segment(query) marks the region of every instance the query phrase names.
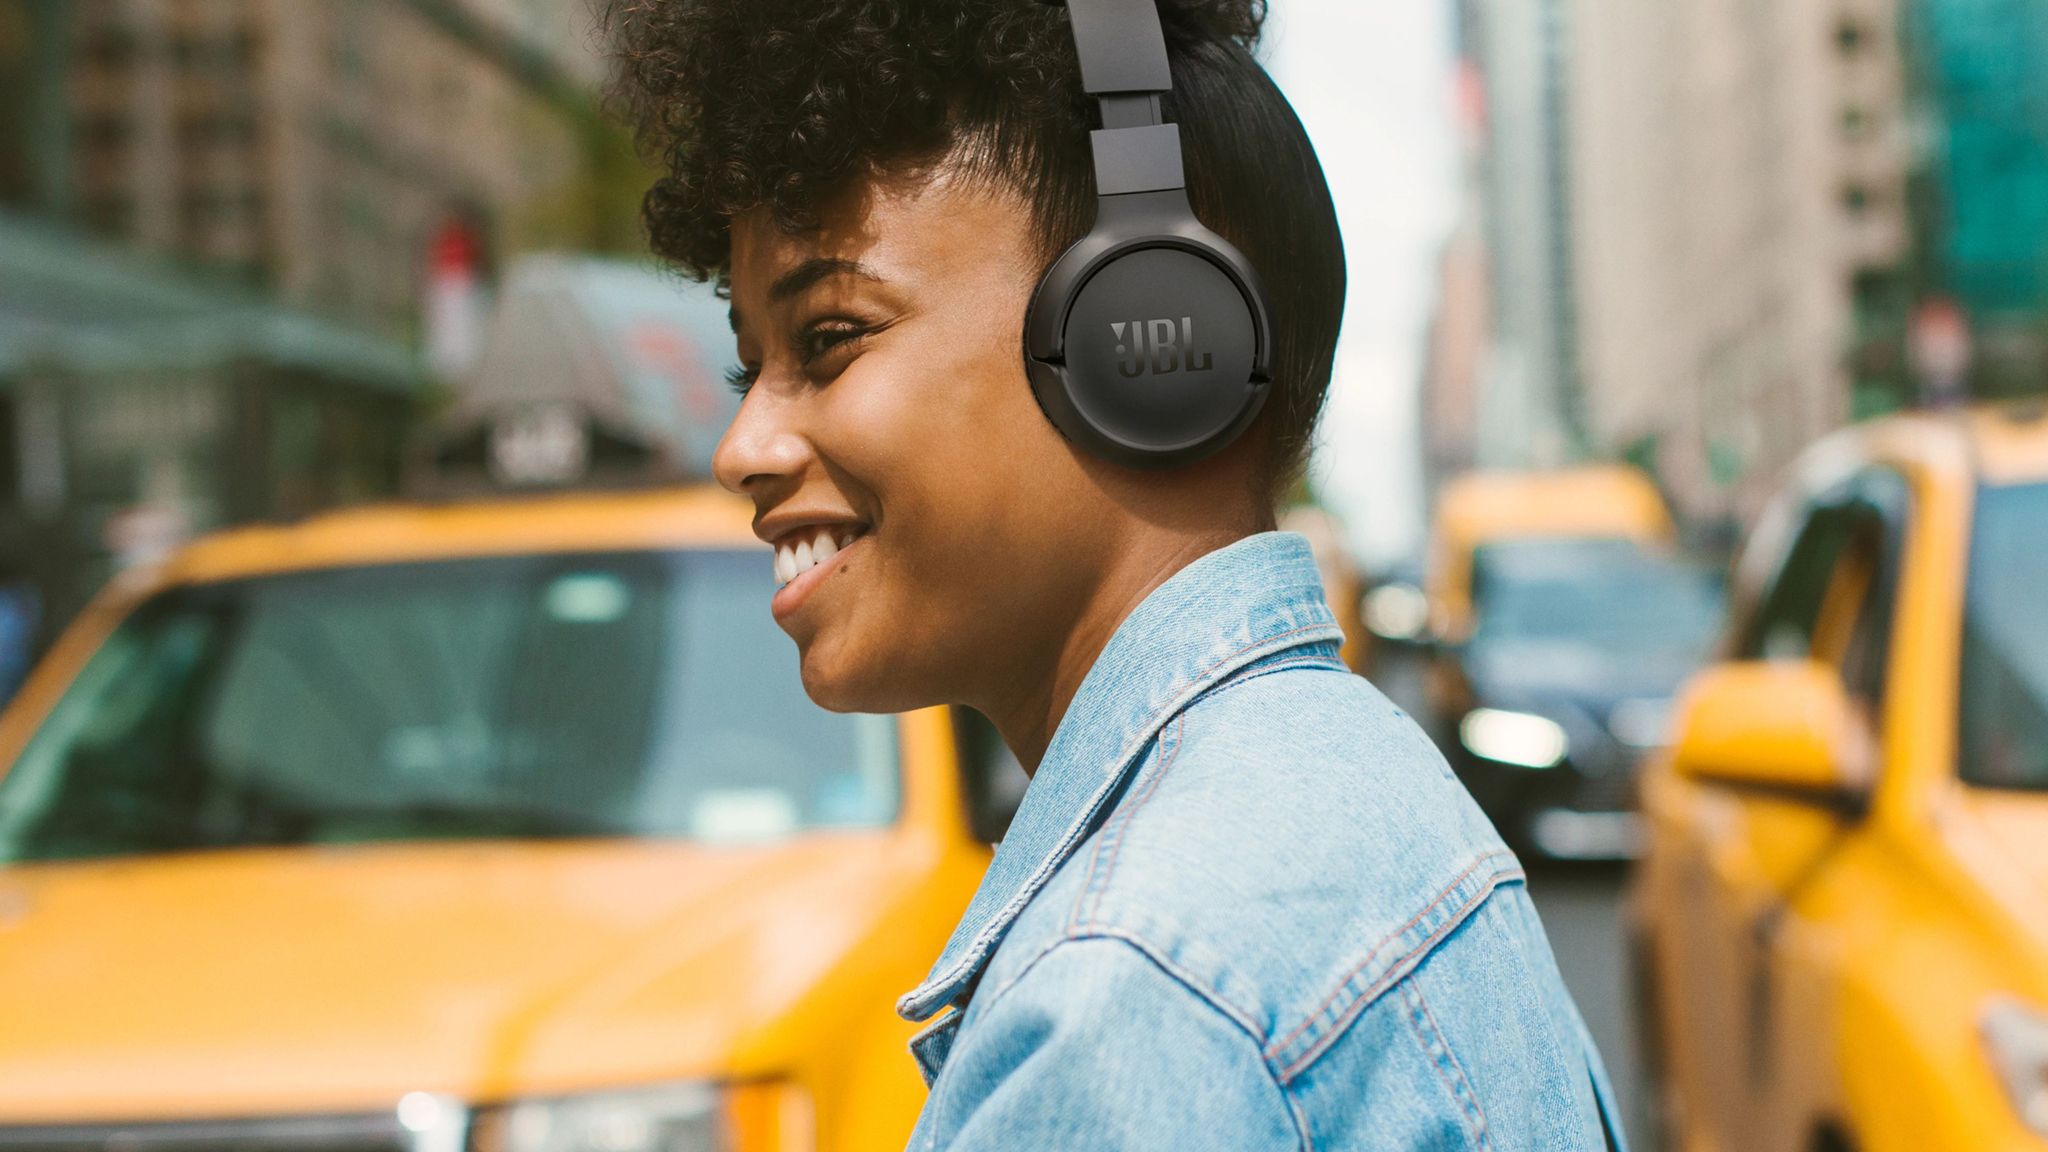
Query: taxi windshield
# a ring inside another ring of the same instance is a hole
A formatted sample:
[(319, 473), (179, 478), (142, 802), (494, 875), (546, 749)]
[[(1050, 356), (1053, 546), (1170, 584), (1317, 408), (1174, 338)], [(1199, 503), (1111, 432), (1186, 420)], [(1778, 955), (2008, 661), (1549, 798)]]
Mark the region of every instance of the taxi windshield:
[(794, 646), (771, 621), (772, 559), (766, 551), (681, 551), (472, 559), (320, 571), (182, 587), (144, 602), (92, 656), (0, 784), (0, 861), (90, 858), (241, 846), (433, 839), (560, 837), (682, 837), (728, 842), (770, 839), (814, 827), (876, 827), (894, 819), (899, 788), (893, 719), (828, 713), (803, 695)]
[(1546, 646), (1582, 647), (1618, 661), (1663, 656), (1696, 662), (1714, 641), (1721, 618), (1720, 595), (1713, 577), (1678, 560), (1647, 551), (1627, 540), (1600, 539), (1512, 540), (1483, 546), (1474, 552), (1473, 597), (1479, 620), (1472, 642), (1478, 648), (1511, 647), (1519, 652)]
[(1960, 775), (1969, 783), (1993, 788), (2048, 789), (2048, 546), (2048, 483), (1979, 489), (1973, 534), (1963, 632), (1960, 704)]

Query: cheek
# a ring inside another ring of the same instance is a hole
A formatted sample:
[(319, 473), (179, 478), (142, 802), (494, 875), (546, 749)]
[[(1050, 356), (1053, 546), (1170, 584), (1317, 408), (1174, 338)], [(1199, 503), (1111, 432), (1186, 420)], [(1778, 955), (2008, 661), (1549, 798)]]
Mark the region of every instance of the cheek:
[[(996, 331), (963, 322), (957, 325), (926, 323), (864, 356), (827, 391), (835, 394), (820, 450), (826, 461), (844, 468), (873, 491), (889, 531), (916, 531), (942, 525), (956, 529), (962, 520), (987, 521), (993, 511), (1040, 487), (1055, 483), (1074, 465), (1063, 441), (1037, 408), (1023, 369), (1019, 322)], [(973, 339), (956, 335), (981, 328)]]
[(1065, 442), (1039, 411), (1024, 373), (1017, 329), (974, 340), (954, 339), (942, 331), (930, 331), (871, 350), (827, 389), (830, 410), (817, 443), (822, 461), (871, 494), (877, 519), (874, 580), (863, 581), (858, 646), (915, 647), (929, 653), (979, 632), (989, 618), (991, 599), (1015, 602), (1032, 596), (1019, 580), (1045, 567), (1060, 529), (1060, 509), (1073, 510), (1085, 477)]

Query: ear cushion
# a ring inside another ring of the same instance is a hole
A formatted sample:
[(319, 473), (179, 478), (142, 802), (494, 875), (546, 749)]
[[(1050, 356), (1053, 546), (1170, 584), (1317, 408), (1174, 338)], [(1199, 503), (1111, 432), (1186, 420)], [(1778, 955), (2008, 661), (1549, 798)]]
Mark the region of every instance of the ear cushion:
[(1059, 365), (1033, 363), (1031, 375), (1042, 409), (1072, 441), (1112, 461), (1138, 467), (1164, 467), (1193, 462), (1225, 446), (1255, 417), (1267, 388), (1253, 379), (1258, 337), (1250, 305), (1235, 281), (1217, 263), (1181, 247), (1150, 247), (1128, 252), (1100, 265), (1076, 291), (1064, 318), (1064, 355)]

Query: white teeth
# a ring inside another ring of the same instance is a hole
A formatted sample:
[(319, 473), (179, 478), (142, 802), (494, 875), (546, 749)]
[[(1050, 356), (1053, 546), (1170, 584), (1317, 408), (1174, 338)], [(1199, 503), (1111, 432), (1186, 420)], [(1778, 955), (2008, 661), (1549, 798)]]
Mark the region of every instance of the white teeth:
[(789, 583), (813, 567), (835, 556), (842, 549), (830, 529), (822, 529), (813, 539), (793, 544), (786, 543), (777, 547), (774, 560), (774, 573), (778, 586)]

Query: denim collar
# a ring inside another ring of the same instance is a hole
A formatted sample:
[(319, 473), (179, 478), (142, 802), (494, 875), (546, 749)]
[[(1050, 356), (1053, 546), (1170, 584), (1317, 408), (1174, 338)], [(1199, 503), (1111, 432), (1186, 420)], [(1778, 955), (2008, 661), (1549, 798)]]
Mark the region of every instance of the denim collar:
[(1258, 534), (1198, 559), (1150, 594), (1121, 624), (1073, 698), (973, 901), (924, 983), (898, 1000), (897, 1012), (912, 1020), (927, 1019), (948, 1003), (959, 1002), (1010, 927), (1032, 899), (1092, 830), (1105, 806), (1113, 802), (1149, 743), (1171, 717), (1237, 670), (1281, 652), (1306, 646), (1341, 642), (1342, 634), (1326, 604), (1318, 570), (1306, 539), (1294, 533)]

